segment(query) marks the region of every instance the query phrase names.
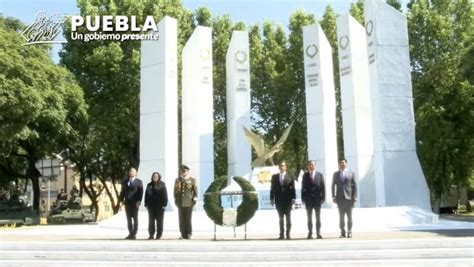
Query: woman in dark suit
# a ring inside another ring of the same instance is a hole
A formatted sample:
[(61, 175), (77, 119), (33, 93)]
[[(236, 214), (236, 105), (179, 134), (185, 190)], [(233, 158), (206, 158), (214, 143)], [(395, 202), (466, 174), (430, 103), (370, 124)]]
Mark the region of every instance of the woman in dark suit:
[(156, 224), (156, 239), (160, 239), (162, 235), (163, 230), (163, 226), (164, 212), (168, 202), (167, 191), (165, 183), (161, 180), (161, 176), (158, 172), (154, 172), (151, 178), (151, 182), (147, 186), (145, 192), (145, 206), (148, 210), (149, 218), (149, 224), (148, 228), (149, 234), (149, 239), (153, 239), (155, 232), (155, 222)]

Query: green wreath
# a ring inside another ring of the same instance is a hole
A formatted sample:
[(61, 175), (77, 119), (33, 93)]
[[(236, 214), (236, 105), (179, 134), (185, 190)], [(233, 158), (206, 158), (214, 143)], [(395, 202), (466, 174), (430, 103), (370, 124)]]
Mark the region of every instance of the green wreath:
[[(207, 189), (204, 195), (204, 209), (208, 217), (217, 225), (223, 225), (223, 213), (224, 209), (222, 207), (220, 198), (221, 194), (221, 190), (227, 186), (227, 178), (225, 175), (214, 180)], [(246, 224), (254, 215), (258, 207), (258, 196), (254, 187), (244, 177), (233, 177), (234, 181), (242, 188), (241, 194), (243, 195), (242, 202), (237, 209), (237, 213), (236, 226), (240, 226)]]

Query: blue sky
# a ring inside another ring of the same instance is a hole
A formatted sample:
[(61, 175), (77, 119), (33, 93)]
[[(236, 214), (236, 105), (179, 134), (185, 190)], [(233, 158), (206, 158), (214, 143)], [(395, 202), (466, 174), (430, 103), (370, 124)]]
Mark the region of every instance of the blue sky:
[[(286, 28), (291, 13), (299, 9), (315, 14), (317, 19), (322, 16), (327, 5), (331, 4), (336, 13), (343, 14), (348, 12), (351, 3), (357, 0), (182, 0), (184, 6), (193, 11), (202, 6), (208, 7), (214, 16), (219, 15), (229, 14), (234, 22), (241, 21), (247, 24), (261, 23), (266, 20), (270, 20), (283, 25)], [(28, 24), (32, 22), (37, 12), (43, 11), (49, 14), (55, 13), (71, 15), (79, 14), (76, 4), (76, 0), (0, 0), (0, 12), (5, 16), (15, 17)], [(57, 53), (61, 46), (59, 45), (54, 45), (52, 55), (55, 62), (58, 61)], [(404, 0), (402, 6), (405, 7), (407, 0)]]
[[(318, 17), (322, 16), (325, 8), (330, 3), (338, 13), (344, 13), (348, 11), (351, 2), (356, 0), (255, 0), (183, 0), (183, 5), (192, 11), (201, 6), (206, 6), (212, 10), (213, 15), (217, 15), (230, 14), (234, 21), (242, 21), (248, 24), (265, 21), (263, 20), (267, 19), (286, 25), (290, 15), (294, 10), (301, 9), (314, 13)], [(79, 14), (75, 0), (0, 0), (0, 11), (3, 15), (15, 17), (27, 23), (31, 22), (38, 11), (44, 11), (48, 13), (75, 14)]]

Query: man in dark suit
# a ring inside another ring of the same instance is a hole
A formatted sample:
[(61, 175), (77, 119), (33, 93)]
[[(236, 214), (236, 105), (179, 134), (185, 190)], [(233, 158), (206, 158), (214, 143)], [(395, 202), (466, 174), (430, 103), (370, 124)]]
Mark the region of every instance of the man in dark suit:
[(301, 194), (303, 204), (305, 204), (307, 213), (307, 218), (308, 234), (307, 239), (312, 239), (312, 229), (313, 225), (312, 220), (312, 216), (313, 210), (315, 211), (316, 223), (316, 234), (318, 239), (323, 239), (320, 233), (321, 223), (320, 215), (321, 211), (321, 204), (325, 202), (325, 187), (324, 178), (322, 173), (316, 171), (316, 162), (312, 160), (307, 163), (308, 172), (303, 175)]
[(120, 198), (124, 205), (127, 219), (127, 225), (129, 234), (125, 239), (136, 239), (136, 235), (138, 230), (138, 212), (141, 202), (143, 195), (143, 184), (141, 180), (136, 177), (137, 172), (135, 168), (130, 168), (128, 173), (128, 177), (122, 181), (121, 189)]
[(291, 212), (292, 206), (295, 202), (296, 195), (295, 192), (295, 184), (294, 180), (291, 175), (286, 172), (286, 162), (281, 162), (278, 167), (279, 167), (279, 173), (273, 175), (271, 181), (270, 198), (272, 206), (275, 205), (279, 216), (279, 224), (280, 230), (279, 239), (284, 239), (284, 216), (286, 220), (286, 239), (291, 239), (290, 233), (291, 227)]
[(180, 239), (191, 239), (192, 233), (192, 212), (193, 208), (197, 201), (198, 192), (195, 178), (189, 176), (189, 169), (186, 165), (182, 165), (180, 169), (180, 177), (175, 180), (174, 193), (175, 203), (178, 209), (179, 215), (179, 227), (181, 234)]
[(339, 162), (339, 171), (334, 173), (333, 178), (331, 189), (334, 203), (337, 203), (339, 212), (339, 224), (341, 232), (340, 238), (346, 237), (345, 224), (345, 215), (347, 215), (347, 238), (352, 238), (352, 211), (354, 204), (357, 200), (357, 189), (356, 176), (354, 172), (348, 171), (347, 166), (347, 160), (342, 158)]

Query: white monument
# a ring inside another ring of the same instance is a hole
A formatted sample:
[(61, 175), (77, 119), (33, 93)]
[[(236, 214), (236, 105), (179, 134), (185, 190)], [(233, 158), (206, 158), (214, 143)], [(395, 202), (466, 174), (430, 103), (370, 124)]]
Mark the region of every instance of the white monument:
[(375, 160), (376, 196), (377, 206), (416, 206), (431, 211), (429, 191), (416, 152), (415, 128), (412, 93), (407, 25), (406, 17), (401, 13), (381, 0), (366, 0), (364, 8), (368, 48), (368, 55), (372, 104), (374, 146)]
[(339, 61), (343, 123), (344, 153), (349, 163), (350, 169), (356, 173), (358, 182), (358, 202), (355, 203), (363, 207), (375, 207), (375, 190), (373, 152), (372, 121), (367, 52), (367, 46), (365, 28), (361, 25), (349, 14), (337, 17), (337, 32), (339, 52)]
[(178, 111), (177, 106), (178, 102), (177, 93), (177, 21), (173, 18), (166, 16), (158, 23), (159, 39), (155, 41), (141, 41), (140, 97), (140, 162), (138, 175), (144, 182), (148, 182), (153, 172), (159, 171), (167, 185), (171, 205), (167, 205), (170, 209), (173, 204), (173, 188), (174, 180), (178, 174)]
[(251, 158), (252, 154), (250, 144), (246, 139), (244, 134), (243, 127), (250, 129), (251, 125), (250, 118), (250, 99), (250, 75), (249, 52), (249, 40), (247, 31), (233, 31), (226, 57), (226, 78), (227, 124), (227, 144), (228, 166), (228, 177), (237, 176), (244, 176), (251, 173)]
[(214, 121), (213, 112), (212, 48), (212, 32), (210, 27), (197, 26), (189, 39), (183, 49), (182, 56), (183, 67), (182, 72), (182, 163), (188, 166), (190, 169), (191, 176), (196, 177), (198, 182), (199, 199), (202, 200), (202, 195), (214, 179), (214, 160), (213, 125)]
[(308, 158), (317, 162), (317, 170), (324, 175), (326, 188), (327, 204), (332, 205), (332, 201), (330, 201), (332, 176), (338, 167), (337, 160), (336, 118), (335, 113), (336, 109), (335, 100), (334, 81), (332, 57), (332, 50), (328, 41), (324, 33), (318, 24), (303, 27), (303, 44), (305, 76), (306, 98), (307, 129), (308, 147)]

